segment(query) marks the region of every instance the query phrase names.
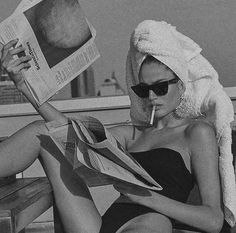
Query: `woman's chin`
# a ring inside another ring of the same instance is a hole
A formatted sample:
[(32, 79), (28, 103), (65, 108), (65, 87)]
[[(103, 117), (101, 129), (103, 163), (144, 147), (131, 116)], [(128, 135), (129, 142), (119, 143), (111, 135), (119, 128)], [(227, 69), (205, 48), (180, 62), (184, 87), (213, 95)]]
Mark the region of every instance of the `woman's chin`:
[(156, 109), (155, 114), (155, 118), (158, 118), (156, 119), (161, 118), (162, 118), (168, 114), (163, 110), (161, 109)]
[(163, 109), (159, 108), (160, 109), (157, 108), (155, 112), (155, 118), (160, 119), (167, 117), (173, 114), (173, 111), (166, 111), (168, 110), (161, 108)]

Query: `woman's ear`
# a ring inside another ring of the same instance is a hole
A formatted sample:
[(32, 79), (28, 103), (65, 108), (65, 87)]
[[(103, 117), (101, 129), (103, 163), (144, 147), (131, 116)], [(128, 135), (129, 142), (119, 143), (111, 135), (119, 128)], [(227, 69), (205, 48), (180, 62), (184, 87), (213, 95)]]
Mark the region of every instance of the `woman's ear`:
[(183, 82), (181, 81), (183, 80), (179, 80), (179, 82), (177, 84), (178, 89), (179, 89), (181, 94), (183, 94), (185, 91), (185, 86)]

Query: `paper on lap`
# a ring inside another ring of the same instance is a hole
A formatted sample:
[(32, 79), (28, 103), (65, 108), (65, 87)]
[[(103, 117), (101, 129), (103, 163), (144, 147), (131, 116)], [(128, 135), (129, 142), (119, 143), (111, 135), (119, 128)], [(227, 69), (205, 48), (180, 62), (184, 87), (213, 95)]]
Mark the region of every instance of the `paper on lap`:
[(125, 151), (120, 144), (105, 128), (97, 119), (90, 117), (83, 117), (83, 119), (77, 119), (66, 125), (61, 125), (56, 122), (51, 122), (47, 124), (50, 136), (63, 155), (70, 163), (75, 171), (79, 174), (86, 180), (88, 185), (98, 186), (105, 184), (115, 184), (117, 181), (137, 185), (148, 189), (157, 190), (161, 190), (162, 188), (138, 163), (129, 153)]

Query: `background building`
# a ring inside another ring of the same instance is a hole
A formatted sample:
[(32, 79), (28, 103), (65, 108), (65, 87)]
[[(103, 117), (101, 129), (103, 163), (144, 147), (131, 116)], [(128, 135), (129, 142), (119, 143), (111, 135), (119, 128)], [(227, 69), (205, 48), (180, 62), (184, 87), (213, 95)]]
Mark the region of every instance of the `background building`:
[(94, 72), (92, 66), (91, 66), (88, 68), (76, 78), (71, 82), (71, 94), (73, 98), (76, 97), (85, 97), (94, 96), (96, 95), (95, 88)]
[(0, 84), (0, 104), (7, 104), (22, 103), (27, 102), (26, 98), (17, 90), (13, 82), (11, 81), (1, 81)]
[(99, 96), (103, 96), (120, 95), (124, 95), (125, 93), (125, 92), (122, 88), (115, 75), (115, 71), (113, 71), (111, 77), (112, 78), (109, 78), (105, 79), (103, 83), (102, 83), (100, 87), (97, 95)]
[(0, 81), (0, 104), (5, 104), (22, 103), (27, 102), (26, 98), (19, 92), (12, 81), (11, 82), (6, 72), (2, 71), (1, 70)]

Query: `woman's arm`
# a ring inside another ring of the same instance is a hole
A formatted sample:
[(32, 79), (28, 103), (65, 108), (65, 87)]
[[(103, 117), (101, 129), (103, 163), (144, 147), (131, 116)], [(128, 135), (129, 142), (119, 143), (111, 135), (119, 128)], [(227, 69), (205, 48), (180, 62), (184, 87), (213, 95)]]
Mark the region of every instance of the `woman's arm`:
[(120, 186), (116, 188), (123, 193), (132, 201), (149, 207), (169, 217), (191, 226), (196, 227), (204, 231), (211, 233), (219, 232), (223, 223), (223, 213), (221, 207), (221, 195), (218, 166), (218, 150), (214, 130), (206, 123), (199, 122), (190, 127), (187, 131), (187, 137), (190, 145), (192, 166), (199, 188), (202, 201), (202, 205), (196, 206), (179, 202), (166, 197), (154, 192), (150, 191), (151, 195), (147, 197), (141, 197), (138, 195), (132, 194), (132, 190), (127, 190), (126, 186)]
[(28, 55), (18, 58), (15, 59), (14, 56), (24, 51), (26, 49), (22, 47), (19, 47), (15, 48), (16, 45), (18, 41), (17, 39), (11, 41), (5, 45), (3, 47), (1, 51), (1, 64), (3, 68), (7, 71), (9, 76), (11, 79), (15, 84), (18, 90), (21, 91), (28, 100), (33, 106), (39, 114), (43, 117), (46, 122), (50, 121), (55, 120), (59, 121), (63, 123), (68, 121), (66, 117), (60, 112), (48, 103), (47, 102), (43, 104), (40, 106), (38, 106), (31, 93), (25, 84), (22, 72), (25, 69), (29, 69), (30, 67), (29, 61), (31, 60), (31, 57)]

